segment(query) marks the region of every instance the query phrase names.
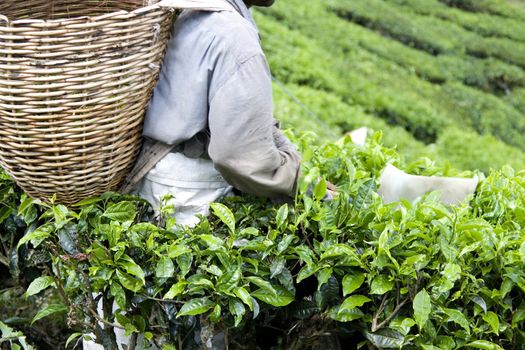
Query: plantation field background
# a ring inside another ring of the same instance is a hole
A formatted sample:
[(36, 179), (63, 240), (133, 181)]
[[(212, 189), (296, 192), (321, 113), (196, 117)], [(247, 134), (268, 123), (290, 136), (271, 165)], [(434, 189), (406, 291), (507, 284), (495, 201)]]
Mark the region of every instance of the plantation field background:
[[(255, 18), (261, 31), (262, 42), (276, 80), (274, 91), (277, 118), (283, 121), (284, 126), (303, 131), (315, 131), (321, 140), (331, 140), (352, 129), (363, 126), (383, 131), (385, 145), (395, 146), (408, 161), (425, 155), (441, 165), (450, 163), (454, 168), (487, 170), (509, 164), (518, 169), (525, 168), (525, 7), (522, 1), (507, 2), (500, 0), (351, 0), (288, 0), (278, 1), (270, 10), (256, 11)], [(299, 105), (290, 95), (299, 100), (303, 106)]]

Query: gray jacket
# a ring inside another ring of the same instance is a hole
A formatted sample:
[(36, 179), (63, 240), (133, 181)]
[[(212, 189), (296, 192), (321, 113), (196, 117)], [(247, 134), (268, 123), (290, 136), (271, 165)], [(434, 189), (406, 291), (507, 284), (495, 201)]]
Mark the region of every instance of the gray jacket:
[(195, 157), (209, 155), (215, 167), (231, 185), (243, 191), (261, 196), (274, 197), (293, 194), (300, 163), (300, 156), (294, 147), (274, 125), (271, 76), (268, 65), (260, 45), (258, 30), (248, 9), (241, 0), (227, 0), (237, 11), (204, 12), (200, 11), (184, 11), (175, 22), (160, 76), (147, 112), (144, 128), (144, 136), (170, 145), (184, 144), (184, 153)]

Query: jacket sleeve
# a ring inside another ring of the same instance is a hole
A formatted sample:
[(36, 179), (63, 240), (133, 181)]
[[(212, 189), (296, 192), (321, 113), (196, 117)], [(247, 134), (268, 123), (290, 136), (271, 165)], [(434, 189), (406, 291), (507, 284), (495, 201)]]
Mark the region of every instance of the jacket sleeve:
[(266, 60), (262, 54), (258, 54), (239, 64), (238, 68), (217, 91), (210, 101), (209, 112), (210, 142), (208, 152), (216, 168), (229, 184), (242, 191), (256, 195), (270, 198), (294, 195), (301, 158), (294, 146), (277, 130), (273, 117), (273, 107), (271, 78)]

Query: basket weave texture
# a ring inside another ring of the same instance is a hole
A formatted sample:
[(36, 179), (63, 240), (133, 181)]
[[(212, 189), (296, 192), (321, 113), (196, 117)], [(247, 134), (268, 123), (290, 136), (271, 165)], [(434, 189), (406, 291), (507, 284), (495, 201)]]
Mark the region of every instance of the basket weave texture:
[(47, 202), (54, 194), (58, 203), (71, 204), (85, 198), (116, 189), (132, 166), (140, 147), (143, 118), (152, 90), (155, 85), (173, 17), (173, 11), (154, 5), (158, 1), (130, 0), (5, 0), (0, 2), (0, 164), (26, 193)]

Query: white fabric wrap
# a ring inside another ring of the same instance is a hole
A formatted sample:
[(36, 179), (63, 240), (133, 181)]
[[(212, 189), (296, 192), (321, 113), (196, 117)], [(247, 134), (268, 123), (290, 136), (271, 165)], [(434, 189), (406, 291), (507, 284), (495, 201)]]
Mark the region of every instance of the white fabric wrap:
[(413, 201), (429, 192), (436, 191), (440, 191), (440, 202), (450, 205), (458, 205), (467, 198), (475, 193), (479, 181), (478, 177), (470, 178), (444, 177), (430, 176), (422, 176), (410, 175), (390, 164), (383, 170), (380, 180), (380, 187), (378, 192), (386, 204), (399, 201), (402, 199)]
[(173, 196), (166, 204), (174, 205), (174, 215), (178, 224), (192, 226), (198, 223), (199, 219), (196, 214), (209, 215), (209, 204), (219, 198), (227, 195), (232, 188), (215, 169), (211, 160), (190, 158), (181, 153), (169, 153), (145, 176), (138, 188), (138, 195), (150, 202), (156, 211), (160, 207), (162, 198), (168, 193)]

